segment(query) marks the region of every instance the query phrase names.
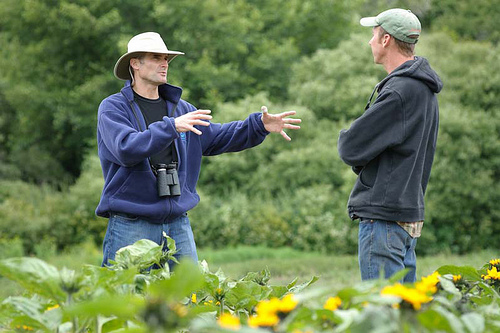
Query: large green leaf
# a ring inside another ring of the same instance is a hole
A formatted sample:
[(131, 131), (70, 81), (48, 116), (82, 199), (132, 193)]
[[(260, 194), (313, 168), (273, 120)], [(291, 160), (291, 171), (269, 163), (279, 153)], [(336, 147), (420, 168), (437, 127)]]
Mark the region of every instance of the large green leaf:
[(310, 280), (306, 282), (299, 285), (295, 285), (290, 288), (289, 291), (291, 293), (297, 293), (303, 290), (311, 285), (317, 281), (318, 281), (319, 277), (315, 276), (313, 276)]
[(358, 317), (359, 317), (360, 313), (358, 310), (354, 309), (350, 309), (346, 310), (339, 310), (335, 311), (334, 315), (336, 319), (335, 319), (339, 324), (339, 325), (336, 329), (337, 332), (342, 332), (347, 330), (355, 321)]
[(61, 309), (59, 308), (48, 311), (44, 311), (45, 306), (39, 302), (36, 298), (14, 297), (9, 297), (2, 302), (2, 304), (11, 306), (16, 312), (21, 314), (20, 316), (16, 315), (12, 315), (12, 318), (16, 321), (21, 322), (27, 326), (34, 327), (50, 331), (55, 331), (62, 320), (62, 316)]
[(257, 283), (260, 285), (265, 285), (269, 282), (270, 278), (270, 272), (268, 268), (265, 269), (259, 272), (250, 272), (244, 277), (240, 280), (248, 281), (252, 281)]
[(65, 313), (71, 316), (76, 316), (85, 318), (102, 316), (107, 317), (114, 316), (121, 318), (129, 319), (134, 317), (144, 305), (145, 302), (143, 298), (136, 295), (102, 295), (100, 297), (74, 304), (64, 309)]
[(163, 251), (161, 245), (147, 239), (143, 239), (138, 241), (131, 245), (122, 248), (117, 251), (115, 258), (116, 266), (123, 268), (137, 267), (140, 269), (145, 269), (156, 263), (159, 263), (161, 260)]
[(476, 269), (470, 266), (463, 266), (445, 265), (437, 269), (438, 273), (442, 275), (449, 274), (456, 275), (460, 275), (465, 279), (473, 281), (481, 281), (481, 277), (479, 273), (478, 273)]
[(474, 312), (470, 312), (470, 313), (463, 314), (461, 317), (462, 322), (467, 329), (470, 333), (479, 333), (484, 332), (485, 328), (485, 320), (484, 316), (478, 313)]
[(197, 265), (188, 259), (187, 259), (180, 262), (180, 264), (176, 266), (172, 275), (169, 279), (159, 281), (152, 283), (148, 289), (151, 295), (160, 297), (166, 300), (181, 300), (182, 298), (190, 296), (204, 285), (205, 280)]
[(417, 316), (420, 323), (425, 327), (430, 330), (440, 331), (454, 333), (459, 333), (464, 332), (464, 328), (460, 318), (459, 318), (451, 312), (441, 306), (434, 306), (424, 311), (420, 312)]
[(385, 333), (400, 332), (401, 330), (399, 326), (399, 312), (390, 307), (384, 307), (368, 305), (358, 315), (354, 317), (354, 321), (349, 328), (349, 332), (358, 333), (372, 332), (381, 333)]
[(249, 311), (260, 301), (268, 298), (272, 290), (269, 286), (263, 286), (253, 281), (238, 281), (234, 287), (230, 289), (225, 295), (226, 305), (234, 307), (234, 310), (244, 309)]
[(439, 278), (441, 286), (445, 291), (453, 296), (451, 300), (453, 302), (459, 301), (462, 297), (462, 296), (461, 292), (457, 289), (454, 283), (446, 278), (441, 277)]
[(125, 288), (122, 286), (129, 286), (133, 284), (137, 272), (131, 269), (125, 270), (112, 270), (108, 268), (89, 265), (85, 265), (83, 268), (83, 274), (85, 278), (85, 282), (84, 283), (88, 290), (86, 291), (92, 293), (99, 292), (99, 289), (105, 290), (110, 293), (113, 293)]
[(61, 286), (60, 274), (56, 268), (39, 259), (35, 258), (21, 257), (23, 258), (15, 258), (5, 259), (0, 261), (0, 274), (11, 280), (16, 282), (31, 292), (53, 299), (58, 303), (60, 303), (66, 299), (66, 295)]

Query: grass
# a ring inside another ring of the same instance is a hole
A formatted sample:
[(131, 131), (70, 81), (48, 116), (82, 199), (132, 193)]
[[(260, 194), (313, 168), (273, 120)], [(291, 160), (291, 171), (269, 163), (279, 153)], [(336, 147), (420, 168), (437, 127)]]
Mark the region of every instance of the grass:
[[(289, 248), (241, 247), (212, 250), (210, 249), (199, 249), (199, 259), (207, 261), (212, 272), (220, 268), (228, 277), (236, 279), (251, 271), (259, 271), (267, 267), (271, 273), (271, 284), (283, 285), (288, 283), (297, 277), (300, 283), (308, 281), (312, 276), (319, 276), (320, 278), (316, 285), (333, 287), (338, 289), (357, 283), (361, 280), (356, 255), (340, 255), (303, 252)], [(478, 268), (485, 264), (489, 260), (500, 257), (498, 251), (486, 250), (461, 256), (449, 254), (443, 254), (425, 257), (417, 257), (417, 278), (423, 276), (431, 274), (434, 270), (444, 265), (455, 265), (460, 266), (467, 265)], [(101, 249), (91, 244), (87, 243), (60, 254), (43, 257), (40, 258), (59, 268), (65, 267), (77, 270), (84, 264), (100, 265), (102, 258)], [(0, 300), (8, 296), (20, 294), (22, 291), (19, 285), (0, 277)]]
[[(338, 255), (303, 252), (287, 248), (272, 249), (260, 247), (238, 247), (218, 250), (203, 249), (199, 251), (200, 260), (206, 259), (212, 271), (221, 268), (228, 277), (238, 278), (244, 275), (249, 271), (259, 271), (267, 267), (271, 271), (271, 284), (285, 284), (298, 277), (300, 282), (305, 282), (313, 276), (319, 276), (320, 278), (316, 285), (334, 286), (336, 290), (361, 281), (357, 259), (357, 255)], [(485, 250), (479, 252), (463, 255), (442, 254), (433, 256), (417, 257), (417, 278), (428, 275), (443, 265), (471, 266), (478, 269), (491, 259), (500, 257), (498, 251)]]

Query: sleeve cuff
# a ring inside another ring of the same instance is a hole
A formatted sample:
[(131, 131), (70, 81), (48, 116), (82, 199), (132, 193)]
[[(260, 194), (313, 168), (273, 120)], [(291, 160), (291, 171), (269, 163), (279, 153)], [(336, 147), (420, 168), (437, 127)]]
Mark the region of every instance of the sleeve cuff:
[(254, 116), (255, 118), (255, 122), (257, 126), (256, 126), (258, 133), (262, 134), (262, 135), (266, 136), (271, 133), (270, 132), (266, 130), (262, 120), (262, 113), (256, 112), (258, 113), (254, 113), (250, 116)]
[(174, 134), (174, 139), (178, 138), (181, 135), (179, 134), (181, 133), (177, 132), (175, 124), (175, 118), (171, 117), (166, 117), (166, 116), (163, 118), (166, 123), (171, 125), (166, 125), (170, 127), (171, 126), (172, 131)]

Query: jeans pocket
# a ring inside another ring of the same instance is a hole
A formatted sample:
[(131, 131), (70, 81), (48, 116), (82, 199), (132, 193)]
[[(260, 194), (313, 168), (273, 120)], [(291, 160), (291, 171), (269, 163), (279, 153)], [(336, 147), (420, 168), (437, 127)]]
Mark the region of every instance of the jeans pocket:
[(386, 226), (387, 226), (387, 245), (389, 249), (404, 252), (405, 250), (406, 237), (407, 235), (404, 229), (395, 222), (388, 222)]

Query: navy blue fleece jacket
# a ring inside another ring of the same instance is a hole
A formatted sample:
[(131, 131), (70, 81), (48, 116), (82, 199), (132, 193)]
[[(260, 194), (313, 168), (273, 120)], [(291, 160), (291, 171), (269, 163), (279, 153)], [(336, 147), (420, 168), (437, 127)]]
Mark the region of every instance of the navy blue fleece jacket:
[(437, 96), (443, 86), (440, 79), (424, 57), (415, 57), (415, 59), (402, 64), (377, 85), (379, 94), (373, 104), (365, 110), (364, 114), (353, 122), (348, 130), (341, 130), (338, 145), (339, 155), (344, 162), (352, 167), (358, 177), (350, 196), (348, 204), (349, 215), (352, 219), (359, 217), (408, 222), (420, 221), (424, 219), (424, 196), (429, 179), (435, 151), (438, 131), (439, 114)]
[[(166, 109), (168, 116), (177, 104), (175, 115), (171, 117), (165, 116), (162, 121), (151, 123), (148, 129), (138, 106), (134, 101), (133, 91), (128, 80), (121, 92), (110, 96), (102, 101), (99, 107), (97, 129), (98, 151), (105, 182), (100, 201), (96, 211), (97, 216), (109, 217), (110, 212), (121, 212), (145, 218), (157, 223), (167, 222), (178, 217), (196, 206), (199, 201), (196, 186), (199, 176), (202, 156), (215, 155), (227, 152), (235, 152), (260, 144), (269, 133), (265, 130), (260, 113), (253, 113), (245, 121), (236, 121), (224, 124), (212, 123), (207, 127), (199, 127), (203, 134), (199, 136), (193, 132), (177, 133), (174, 118), (195, 110), (194, 106), (181, 99), (182, 89), (168, 84), (159, 86), (159, 93), (166, 101)], [(174, 143), (178, 156), (178, 172), (181, 189), (181, 196), (159, 198), (157, 191), (156, 178), (151, 169), (148, 158)]]

